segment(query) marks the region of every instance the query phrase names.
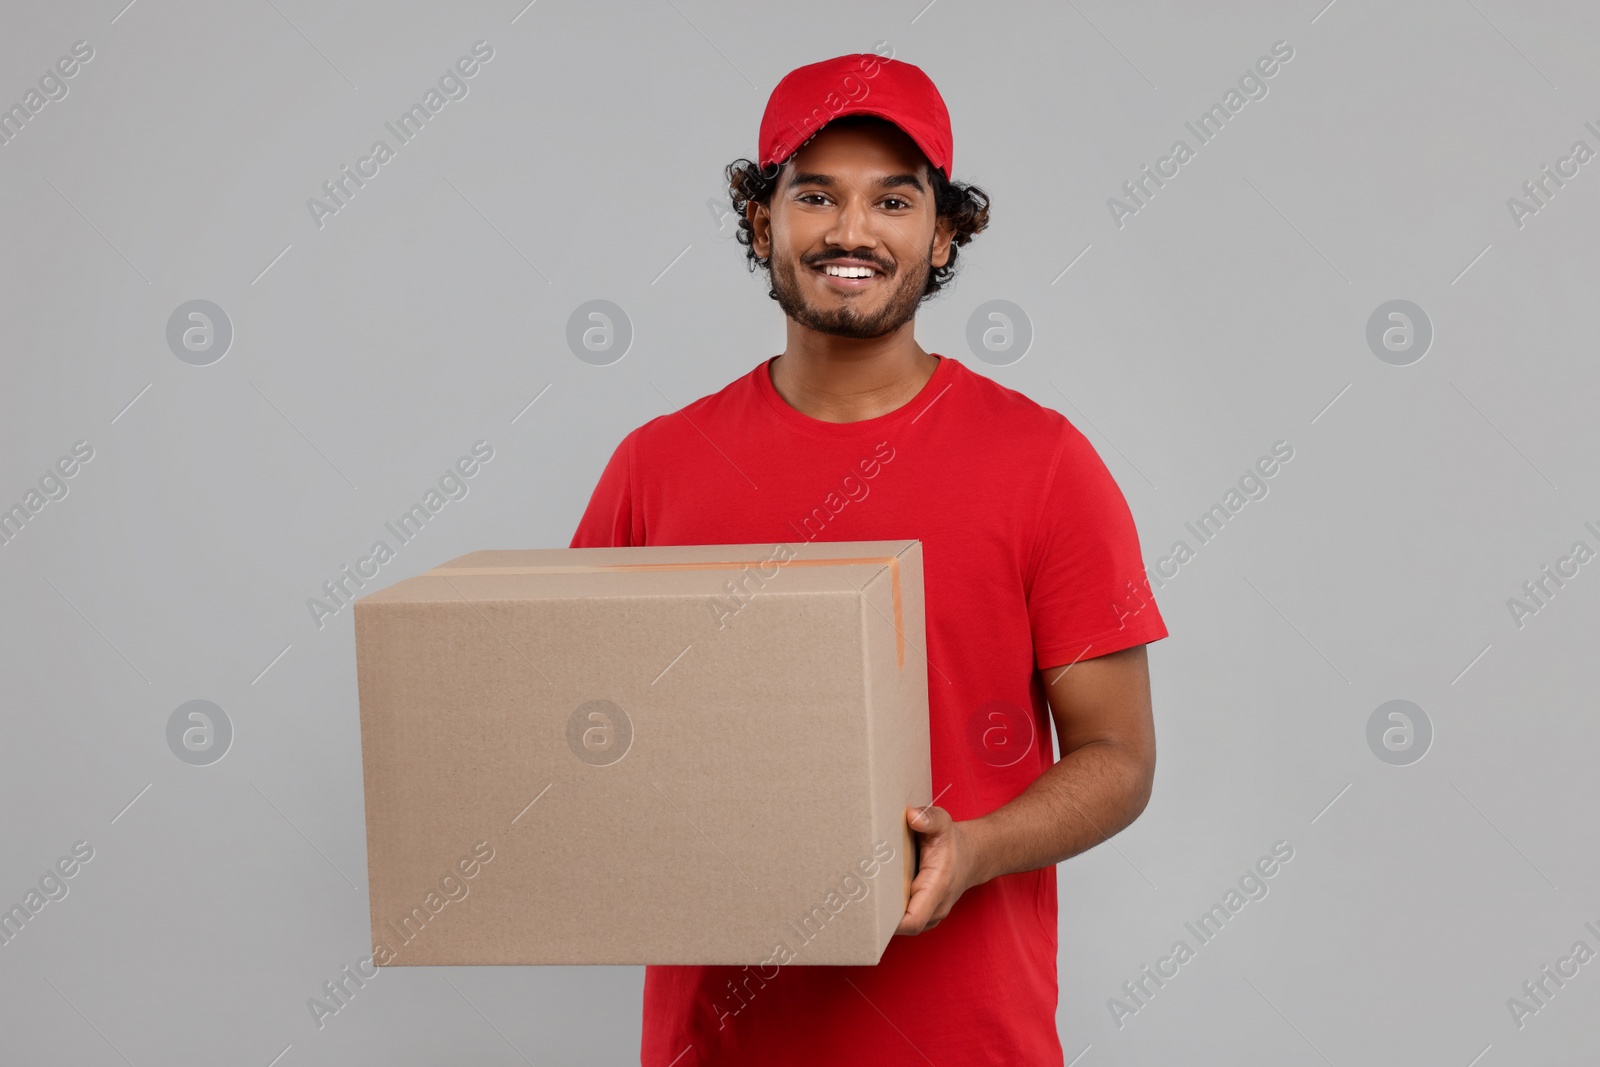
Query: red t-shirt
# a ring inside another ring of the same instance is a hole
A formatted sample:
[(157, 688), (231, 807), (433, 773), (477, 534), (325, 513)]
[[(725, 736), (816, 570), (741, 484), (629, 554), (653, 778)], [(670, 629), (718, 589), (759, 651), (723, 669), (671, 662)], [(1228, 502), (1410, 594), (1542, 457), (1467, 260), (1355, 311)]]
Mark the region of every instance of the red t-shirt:
[[(959, 821), (984, 815), (1014, 798), (1055, 761), (1045, 687), (1039, 671), (1160, 639), (1168, 634), (1148, 587), (1132, 515), (1118, 487), (1089, 441), (1062, 415), (944, 356), (924, 388), (907, 404), (883, 416), (847, 424), (819, 421), (790, 407), (772, 386), (768, 360), (718, 392), (640, 426), (625, 437), (605, 467), (571, 547), (718, 544), (799, 545), (806, 541), (917, 539), (923, 543), (932, 784), (937, 803)], [(785, 966), (765, 984), (732, 966), (649, 966), (645, 977), (641, 1063), (647, 1067), (850, 1064), (1032, 1067), (1064, 1061), (1054, 1019), (1058, 1003), (1056, 870), (1051, 867), (999, 877), (966, 892), (940, 925), (915, 936), (894, 936), (877, 966)]]

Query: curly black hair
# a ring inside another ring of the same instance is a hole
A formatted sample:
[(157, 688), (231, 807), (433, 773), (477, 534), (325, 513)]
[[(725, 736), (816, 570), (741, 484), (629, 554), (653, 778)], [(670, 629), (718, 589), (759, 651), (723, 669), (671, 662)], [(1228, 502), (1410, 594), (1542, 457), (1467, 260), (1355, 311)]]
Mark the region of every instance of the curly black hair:
[[(936, 215), (949, 220), (954, 230), (947, 264), (931, 269), (923, 294), (925, 298), (939, 292), (955, 274), (959, 246), (964, 246), (989, 223), (990, 197), (979, 186), (947, 180), (942, 171), (929, 164)], [(749, 159), (741, 158), (727, 165), (725, 172), (733, 211), (738, 219), (737, 241), (746, 248), (747, 267), (752, 273), (758, 268), (770, 271), (770, 260), (760, 257), (753, 248), (754, 228), (746, 213), (750, 202), (768, 204), (776, 186), (782, 165), (770, 164), (765, 170)], [(887, 121), (871, 116), (850, 115), (834, 120), (828, 126)], [(776, 291), (769, 288), (769, 298), (777, 299)]]

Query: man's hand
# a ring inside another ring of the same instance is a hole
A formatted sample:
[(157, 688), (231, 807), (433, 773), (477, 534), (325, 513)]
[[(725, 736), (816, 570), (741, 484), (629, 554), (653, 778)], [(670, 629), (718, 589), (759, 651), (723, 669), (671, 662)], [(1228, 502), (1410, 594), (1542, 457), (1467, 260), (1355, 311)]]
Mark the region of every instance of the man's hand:
[(914, 935), (935, 926), (946, 916), (965, 891), (985, 880), (979, 873), (979, 848), (969, 822), (956, 822), (944, 808), (932, 806), (926, 808), (910, 807), (906, 809), (907, 822), (920, 843), (920, 868), (912, 884), (907, 909), (896, 930), (897, 935)]

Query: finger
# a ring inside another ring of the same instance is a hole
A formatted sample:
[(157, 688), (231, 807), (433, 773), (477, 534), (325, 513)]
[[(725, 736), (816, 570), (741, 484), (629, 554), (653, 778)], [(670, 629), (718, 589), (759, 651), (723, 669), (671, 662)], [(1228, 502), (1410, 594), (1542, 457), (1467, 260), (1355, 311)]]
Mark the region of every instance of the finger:
[(906, 910), (897, 928), (897, 933), (917, 933), (926, 928), (944, 895), (948, 877), (937, 868), (927, 868), (914, 879)]
[(908, 903), (906, 911), (897, 927), (896, 934), (916, 934), (921, 932), (926, 926), (931, 917), (937, 895), (931, 887), (914, 891)]
[(915, 830), (922, 833), (933, 834), (948, 830), (953, 824), (953, 820), (945, 809), (930, 805), (925, 807), (910, 807), (906, 808), (908, 824)]

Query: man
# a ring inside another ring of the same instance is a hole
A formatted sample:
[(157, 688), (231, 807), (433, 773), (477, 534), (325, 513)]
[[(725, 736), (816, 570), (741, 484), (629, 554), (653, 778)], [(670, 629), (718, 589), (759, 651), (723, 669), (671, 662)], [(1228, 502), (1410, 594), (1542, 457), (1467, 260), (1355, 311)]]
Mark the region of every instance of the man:
[[(923, 542), (933, 805), (905, 813), (920, 844), (919, 867), (899, 930), (877, 966), (783, 966), (777, 975), (721, 966), (649, 966), (645, 976), (642, 1063), (651, 1067), (706, 1065), (1059, 1065), (1056, 864), (1098, 843), (1136, 819), (1150, 795), (1155, 756), (1145, 645), (1168, 633), (1149, 591), (1130, 510), (1089, 441), (1060, 414), (916, 343), (914, 310), (949, 277), (956, 253), (989, 219), (982, 191), (950, 182), (950, 120), (935, 86), (917, 66), (861, 54), (796, 69), (775, 88), (761, 124), (759, 161), (738, 160), (727, 172), (752, 265), (771, 270), (771, 294), (787, 315), (786, 348), (723, 389), (629, 432), (609, 460), (572, 542), (573, 547), (904, 539)], [(1053, 715), (1062, 757), (1053, 761), (1047, 714)]]

